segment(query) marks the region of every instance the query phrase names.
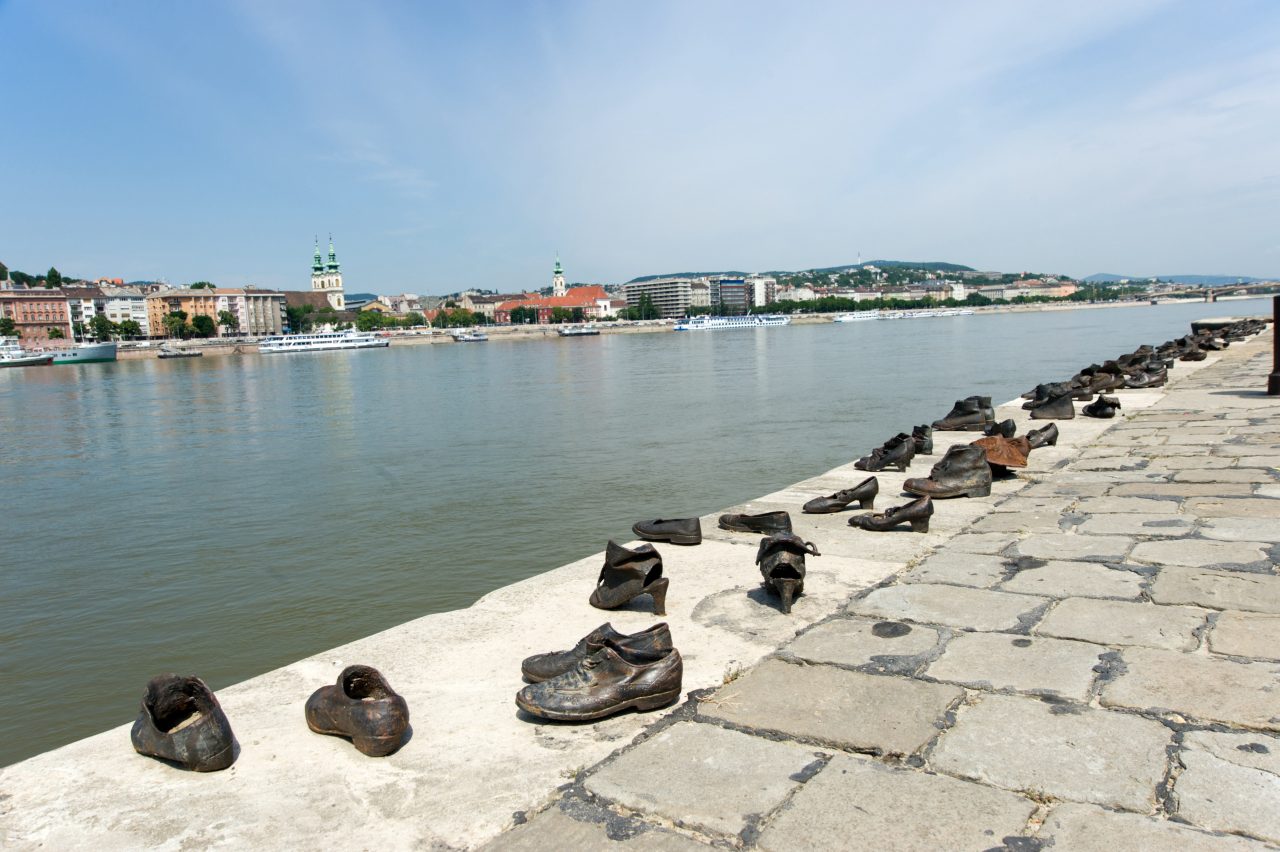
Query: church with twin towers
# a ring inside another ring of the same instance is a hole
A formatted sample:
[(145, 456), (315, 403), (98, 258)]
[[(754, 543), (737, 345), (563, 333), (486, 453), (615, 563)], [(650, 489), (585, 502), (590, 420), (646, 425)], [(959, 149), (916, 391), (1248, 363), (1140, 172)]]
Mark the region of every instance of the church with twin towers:
[(327, 259), (322, 258), (317, 236), (314, 252), (311, 277), (313, 293), (322, 294), (326, 297), (330, 306), (338, 311), (345, 310), (345, 303), (342, 274), (336, 256), (332, 235), (330, 235)]

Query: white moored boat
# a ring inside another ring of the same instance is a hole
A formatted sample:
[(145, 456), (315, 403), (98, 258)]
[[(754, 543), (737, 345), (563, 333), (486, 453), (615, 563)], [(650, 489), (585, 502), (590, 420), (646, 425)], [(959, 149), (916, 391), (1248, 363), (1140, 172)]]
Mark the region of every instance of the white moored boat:
[(733, 329), (788, 325), (791, 320), (789, 316), (774, 314), (751, 315), (718, 317), (703, 315), (680, 321), (673, 328), (677, 331)]
[(280, 353), (377, 348), (389, 347), (390, 340), (370, 333), (348, 330), (347, 331), (292, 335), (287, 335), (264, 338), (259, 342), (259, 353)]
[(50, 354), (43, 352), (30, 352), (22, 349), (18, 337), (0, 337), (0, 368), (11, 367), (49, 365), (54, 357)]
[(70, 349), (60, 350), (53, 352), (53, 364), (71, 364), (105, 362), (112, 362), (117, 360), (117, 343), (109, 341), (105, 342), (80, 344)]
[(837, 323), (843, 323), (873, 320), (879, 319), (881, 314), (880, 310), (876, 309), (861, 311), (854, 311), (836, 316), (833, 321)]

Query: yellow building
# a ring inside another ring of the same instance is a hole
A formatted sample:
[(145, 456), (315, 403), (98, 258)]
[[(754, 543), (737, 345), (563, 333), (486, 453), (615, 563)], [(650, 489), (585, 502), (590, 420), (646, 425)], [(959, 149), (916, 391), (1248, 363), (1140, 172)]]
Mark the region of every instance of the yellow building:
[(195, 316), (201, 315), (210, 316), (216, 325), (218, 317), (218, 296), (213, 289), (173, 289), (148, 295), (146, 299), (148, 323), (152, 336), (166, 336), (164, 318), (170, 314), (179, 311), (186, 312), (188, 324)]

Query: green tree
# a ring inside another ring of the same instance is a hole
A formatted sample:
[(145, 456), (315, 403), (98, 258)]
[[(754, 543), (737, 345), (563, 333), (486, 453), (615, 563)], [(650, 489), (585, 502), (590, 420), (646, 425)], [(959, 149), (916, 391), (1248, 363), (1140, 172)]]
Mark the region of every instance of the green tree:
[(47, 328), (47, 334), (49, 339), (65, 339), (65, 334), (61, 328), (53, 327)]
[(118, 331), (122, 336), (131, 338), (142, 336), (142, 328), (138, 322), (130, 319), (121, 321), (118, 325)]
[(360, 311), (357, 315), (355, 321), (356, 328), (360, 331), (367, 332), (379, 329), (384, 326), (384, 318), (378, 311)]
[(45, 287), (48, 288), (60, 287), (62, 285), (63, 281), (61, 274), (52, 266), (45, 277)]
[(224, 328), (229, 332), (235, 332), (239, 327), (239, 319), (235, 314), (229, 311), (224, 310), (218, 312), (218, 325)]
[(638, 319), (646, 320), (651, 319), (658, 319), (659, 313), (648, 294), (642, 294), (636, 307), (638, 308)]
[(412, 311), (405, 315), (403, 322), (406, 327), (413, 327), (425, 325), (425, 318), (420, 312)]
[(534, 307), (519, 306), (511, 310), (510, 315), (510, 321), (514, 324), (536, 324), (538, 321), (538, 312)]
[(550, 318), (552, 323), (565, 323), (570, 321), (574, 317), (571, 310), (561, 307), (553, 307), (551, 313)]
[(206, 281), (201, 281), (190, 284), (189, 289), (215, 289), (215, 285), (213, 283)]
[(16, 323), (11, 317), (0, 317), (0, 336), (14, 336), (16, 333)]
[(0, 262), (0, 280), (6, 280), (8, 277), (8, 273), (9, 271), (6, 265)]
[(200, 314), (195, 316), (191, 320), (192, 335), (203, 338), (213, 337), (216, 332), (216, 324), (214, 319), (208, 315)]
[(89, 321), (89, 327), (95, 337), (99, 341), (107, 341), (111, 339), (112, 334), (118, 331), (117, 326), (105, 314), (97, 314)]
[(286, 314), (289, 328), (292, 333), (305, 333), (311, 330), (314, 325), (313, 315), (314, 307), (310, 304), (299, 306), (286, 306)]
[(170, 313), (163, 318), (162, 324), (168, 337), (180, 337), (184, 338), (189, 337), (190, 327), (187, 323), (187, 315), (185, 311), (178, 310)]

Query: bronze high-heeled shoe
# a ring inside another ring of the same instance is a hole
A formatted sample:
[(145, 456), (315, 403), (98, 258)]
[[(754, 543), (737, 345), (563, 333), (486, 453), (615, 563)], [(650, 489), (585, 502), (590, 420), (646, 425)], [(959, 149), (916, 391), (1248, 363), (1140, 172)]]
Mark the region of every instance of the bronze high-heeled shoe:
[(590, 598), (590, 605), (602, 609), (617, 609), (639, 595), (648, 594), (652, 597), (655, 615), (665, 615), (665, 597), (669, 582), (667, 578), (662, 577), (662, 557), (652, 545), (642, 544), (632, 550), (609, 541), (607, 545), (605, 563), (600, 572), (597, 586)]
[(891, 508), (882, 513), (860, 515), (850, 518), (848, 525), (870, 531), (887, 531), (903, 523), (910, 523), (913, 532), (928, 533), (930, 519), (934, 511), (931, 499), (925, 496), (902, 506)]
[(790, 613), (793, 599), (803, 593), (806, 572), (805, 555), (821, 555), (813, 543), (804, 541), (792, 533), (779, 533), (761, 541), (756, 559), (762, 575), (765, 588), (780, 596), (782, 613)]
[(874, 501), (879, 489), (877, 477), (871, 476), (852, 488), (839, 491), (829, 496), (816, 498), (805, 503), (802, 509), (804, 513), (815, 514), (835, 513), (843, 510), (854, 502), (858, 502), (862, 509), (869, 509), (874, 507)]

